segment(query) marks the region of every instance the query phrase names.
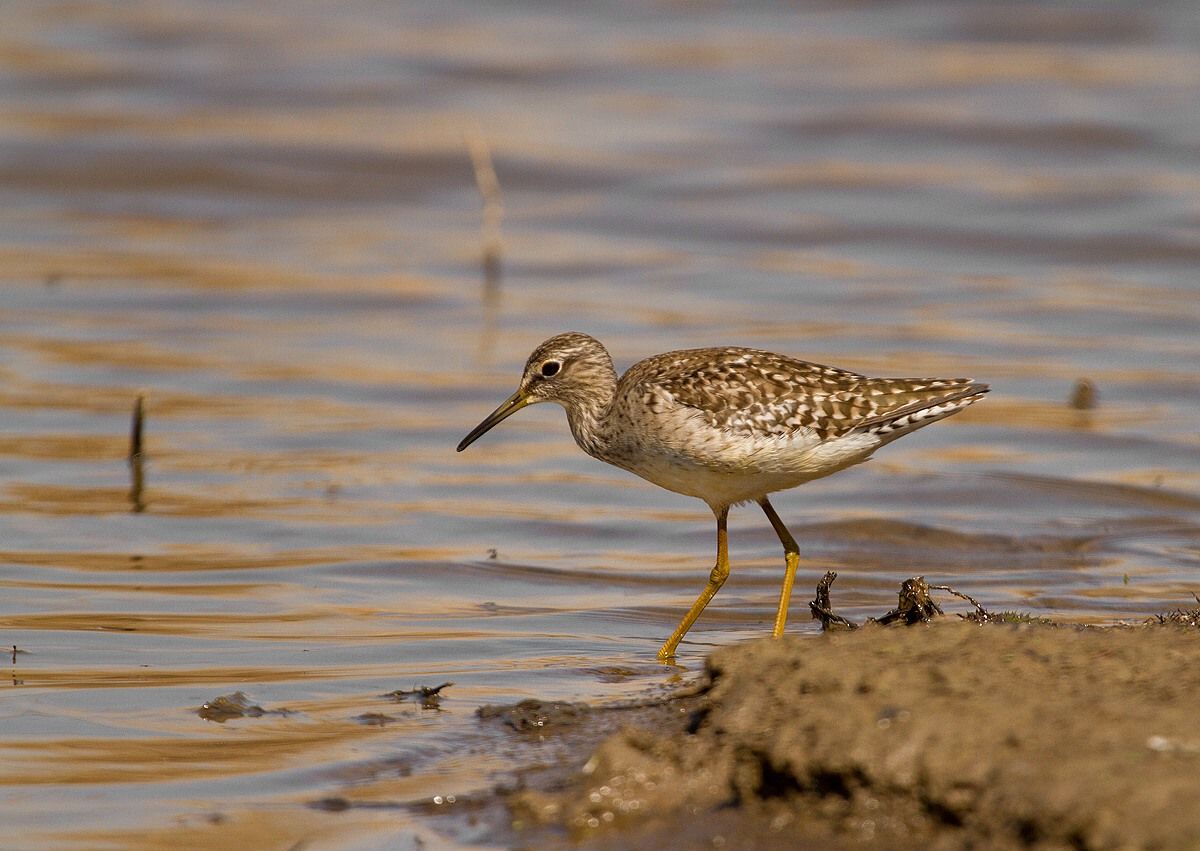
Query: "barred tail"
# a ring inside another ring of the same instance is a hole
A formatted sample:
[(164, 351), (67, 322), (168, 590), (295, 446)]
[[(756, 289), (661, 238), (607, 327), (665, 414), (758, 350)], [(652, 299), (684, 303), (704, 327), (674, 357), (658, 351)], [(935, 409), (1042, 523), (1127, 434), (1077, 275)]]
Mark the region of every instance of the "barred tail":
[(853, 432), (874, 435), (885, 443), (937, 421), (955, 414), (981, 399), (991, 389), (988, 385), (965, 380), (956, 391), (936, 399), (924, 399), (874, 417), (856, 427)]

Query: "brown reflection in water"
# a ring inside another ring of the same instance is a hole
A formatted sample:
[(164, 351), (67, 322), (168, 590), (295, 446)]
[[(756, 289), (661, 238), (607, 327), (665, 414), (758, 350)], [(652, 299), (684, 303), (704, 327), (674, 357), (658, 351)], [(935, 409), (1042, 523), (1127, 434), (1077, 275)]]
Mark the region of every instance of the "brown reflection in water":
[(77, 591), (84, 590), (112, 593), (133, 592), (138, 593), (206, 597), (210, 596), (235, 598), (249, 595), (267, 586), (260, 584), (247, 583), (233, 584), (191, 584), (153, 583), (137, 580), (137, 584), (86, 582), (38, 582), (26, 580), (12, 580), (0, 579), (0, 587), (48, 590)]
[(322, 549), (283, 550), (271, 552), (233, 552), (218, 545), (177, 545), (164, 552), (131, 553), (112, 552), (0, 550), (0, 560), (12, 564), (39, 566), (90, 572), (131, 572), (160, 573), (300, 568), (341, 562), (374, 560), (399, 562), (442, 561), (456, 559), (462, 555), (462, 550), (450, 549), (351, 546)]
[(124, 450), (125, 443), (118, 437), (76, 434), (41, 434), (37, 435), (0, 435), (0, 455), (5, 455), (43, 460), (80, 461), (93, 461), (119, 458)]
[[(220, 361), (216, 356), (181, 352), (177, 350), (133, 340), (115, 344), (109, 341), (66, 340), (14, 336), (5, 340), (6, 345), (38, 355), (47, 360), (69, 366), (90, 367), (101, 365), (117, 368), (160, 370), (202, 370), (214, 368)], [(128, 406), (129, 396), (126, 390), (125, 406)]]
[(358, 834), (362, 834), (369, 846), (371, 836), (396, 836), (407, 822), (394, 810), (355, 810), (339, 813), (333, 818), (327, 813), (305, 808), (306, 801), (295, 801), (280, 809), (244, 809), (241, 801), (228, 801), (223, 807), (204, 814), (174, 817), (169, 828), (149, 827), (137, 830), (88, 830), (46, 834), (78, 847), (117, 848), (127, 851), (175, 851), (179, 849), (252, 848), (270, 849), (274, 848), (301, 849), (312, 847), (353, 847)]
[(103, 669), (70, 669), (50, 670), (26, 669), (24, 684), (31, 687), (45, 687), (69, 689), (133, 689), (186, 686), (211, 684), (222, 687), (232, 683), (244, 685), (250, 683), (283, 683), (313, 680), (344, 679), (387, 674), (381, 666), (353, 666), (335, 669), (315, 669), (308, 667), (254, 667), (156, 668), (150, 667), (129, 669), (116, 666)]
[[(181, 738), (152, 738), (117, 740), (84, 738), (31, 742), (13, 740), (0, 745), (0, 750), (9, 753), (0, 772), (0, 785), (136, 783), (229, 776), (277, 769), (289, 763), (312, 759), (314, 751), (349, 744), (377, 733), (374, 728), (349, 721), (334, 722), (308, 719), (302, 723), (274, 716), (264, 716), (237, 727), (237, 735), (211, 735)], [(21, 758), (36, 754), (37, 760)]]
[(1125, 506), (1133, 508), (1200, 512), (1200, 495), (1175, 491), (1159, 487), (1065, 478), (1021, 473), (995, 473), (996, 477), (1010, 480), (1031, 493), (1042, 491), (1050, 492), (1061, 498), (1072, 498), (1082, 505), (1096, 505)]
[[(353, 432), (368, 424), (401, 432), (414, 429), (457, 428), (462, 417), (452, 406), (417, 404), (431, 391), (458, 390), (472, 385), (477, 379), (469, 374), (444, 373), (436, 376), (411, 370), (343, 364), (279, 364), (247, 360), (227, 353), (216, 372), (252, 380), (334, 382), (351, 386), (381, 386), (393, 390), (407, 406), (385, 407), (357, 405), (328, 396), (307, 395), (300, 398), (265, 394), (228, 395), (191, 393), (170, 386), (155, 391), (153, 409), (156, 420), (205, 422), (239, 420), (263, 424), (285, 431), (302, 429), (309, 423), (318, 423), (325, 430)], [(19, 378), (0, 386), (0, 408), (21, 411), (73, 411), (102, 414), (125, 414), (129, 409), (131, 394), (129, 387), (40, 382)], [(0, 453), (23, 457), (69, 460), (125, 457), (128, 443), (116, 432), (110, 436), (60, 434), (0, 435)], [(328, 449), (304, 453), (239, 452), (236, 446), (228, 447), (217, 457), (181, 451), (174, 446), (183, 445), (190, 435), (174, 432), (170, 443), (149, 435), (145, 441), (157, 460), (180, 464), (192, 463), (208, 468), (228, 457), (242, 462), (243, 467), (255, 459), (281, 458), (289, 463), (314, 465), (364, 457), (361, 453)]]
[[(94, 413), (113, 413), (123, 410), (128, 403), (129, 389), (125, 387), (90, 386), (86, 388), (77, 385), (26, 382), (0, 387), (0, 407), (18, 410), (71, 410)], [(124, 442), (115, 435), (110, 438), (93, 438), (104, 441), (114, 441), (113, 446), (124, 447)], [(28, 438), (14, 437), (6, 439), (36, 441), (40, 439), (53, 439), (52, 438)], [(113, 457), (118, 457), (122, 449), (117, 449)]]
[(1069, 431), (1084, 429), (1093, 429), (1101, 431), (1116, 431), (1124, 428), (1135, 427), (1144, 420), (1144, 412), (1130, 409), (1104, 408), (1086, 411), (1075, 410), (1062, 401), (1021, 399), (997, 397), (994, 404), (977, 413), (964, 412), (963, 420), (996, 426), (1030, 428), (1039, 428)]
[[(502, 627), (495, 630), (468, 629), (455, 625), (450, 616), (456, 614), (439, 601), (431, 600), (423, 608), (447, 615), (448, 625), (446, 629), (435, 629), (424, 626), (382, 625), (376, 618), (379, 609), (348, 607), (307, 612), (266, 613), (254, 615), (184, 615), (173, 613), (130, 614), (98, 612), (37, 614), (0, 616), (0, 628), (34, 630), (108, 632), (231, 638), (248, 641), (261, 640), (307, 642), (327, 640), (388, 643), (400, 640), (469, 639), (492, 638), (506, 634)], [(415, 617), (424, 613), (406, 607), (405, 615)], [(422, 608), (419, 600), (411, 608)]]
[[(207, 257), (202, 254), (154, 254), (98, 249), (81, 250), (63, 246), (51, 248), (28, 246), (16, 248), (0, 244), (0, 266), (13, 278), (40, 279), (48, 268), (55, 268), (62, 277), (85, 280), (89, 286), (126, 284), (130, 280), (189, 286), (203, 290), (305, 291), (318, 292), (377, 291), (419, 298), (429, 297), (433, 291), (430, 280), (389, 271), (374, 278), (367, 276), (343, 276), (245, 259)], [(82, 350), (76, 344), (57, 346), (57, 342), (24, 337), (28, 343), (65, 359)], [(155, 220), (153, 229), (159, 236), (164, 228), (170, 229), (172, 223)], [(58, 185), (64, 178), (59, 174), (54, 180)]]
[[(924, 189), (937, 188), (970, 192), (998, 199), (1040, 199), (1051, 201), (1064, 199), (1101, 201), (1112, 200), (1146, 190), (1144, 180), (1127, 177), (1100, 178), (1045, 170), (1041, 171), (990, 161), (939, 163), (931, 162), (899, 163), (840, 160), (825, 160), (771, 168), (753, 168), (738, 176), (757, 189), (778, 191), (782, 187), (807, 190), (818, 189)], [(726, 186), (700, 190), (701, 194), (725, 195), (745, 192), (744, 186)], [(883, 117), (867, 115), (854, 120), (862, 122), (862, 133)], [(1182, 175), (1193, 191), (1200, 186), (1200, 178)], [(1173, 181), (1164, 190), (1181, 193), (1182, 187)], [(894, 268), (882, 266), (875, 271), (895, 274)], [(849, 268), (860, 268), (854, 260), (846, 259)], [(914, 120), (912, 127), (924, 126)], [(837, 128), (826, 127), (830, 133)], [(839, 272), (836, 264), (831, 271)]]
[[(232, 517), (265, 520), (286, 520), (297, 523), (314, 522), (354, 525), (393, 524), (407, 514), (417, 514), (435, 510), (440, 513), (457, 510), (451, 500), (434, 506), (427, 501), (416, 499), (407, 501), (357, 500), (352, 513), (339, 507), (330, 497), (337, 495), (336, 481), (321, 480), (301, 484), (307, 494), (300, 496), (285, 495), (257, 498), (246, 497), (244, 485), (209, 485), (201, 492), (183, 492), (157, 485), (147, 500), (146, 513), (154, 515), (209, 518)], [(7, 499), (0, 498), (0, 513), (22, 513), (61, 516), (121, 514), (129, 512), (129, 489), (121, 487), (86, 487), (45, 485), (15, 482), (5, 488)]]
[[(1132, 580), (1127, 582), (1118, 577), (1100, 587), (1078, 589), (1073, 593), (1079, 597), (1096, 600), (1109, 609), (1120, 609), (1111, 601), (1120, 600), (1142, 603), (1158, 612), (1164, 608), (1163, 601), (1180, 601), (1179, 605), (1186, 607), (1189, 598), (1195, 600), (1196, 585), (1192, 583), (1166, 582), (1156, 581), (1152, 575), (1142, 575), (1130, 574), (1124, 578)], [(1063, 609), (1069, 609), (1072, 605), (1071, 601), (1064, 601)], [(1137, 622), (1140, 618), (1125, 618), (1125, 620)]]
[[(237, 349), (212, 353), (201, 357), (176, 352), (159, 358), (160, 348), (144, 344), (134, 353), (121, 344), (95, 342), (62, 345), (55, 341), (54, 350), (70, 366), (107, 367), (186, 372), (195, 368), (231, 378), (285, 382), (323, 381), (356, 386), (385, 386), (410, 395), (426, 390), (465, 387), (476, 381), (471, 375), (445, 374), (432, 386), (430, 373), (402, 369), (386, 364), (339, 363), (333, 360), (321, 361), (276, 360)], [(203, 419), (234, 417), (285, 423), (304, 417), (340, 420), (361, 424), (366, 417), (380, 418), (381, 411), (325, 396), (230, 395), (188, 393), (182, 385), (155, 390), (153, 411), (158, 418), (197, 417)], [(127, 412), (132, 394), (128, 387), (37, 382), (19, 376), (0, 389), (0, 407), (67, 409), (110, 413)], [(411, 415), (421, 416), (418, 410), (403, 420), (399, 412), (381, 414), (398, 424), (412, 422)], [(247, 327), (246, 335), (266, 333), (261, 328)], [(441, 420), (429, 417), (424, 422), (441, 424)], [(282, 335), (287, 329), (271, 329)]]
[[(323, 612), (279, 612), (250, 615), (218, 614), (141, 613), (63, 612), (65, 613), (0, 615), (0, 627), (12, 629), (67, 630), (131, 632), (168, 635), (210, 635), (233, 634), (248, 638), (277, 637), (278, 633), (289, 634), (282, 625), (317, 621), (329, 615)], [(293, 633), (297, 637), (308, 637), (307, 633)], [(246, 629), (253, 624), (258, 629)]]
[[(1195, 66), (1190, 55), (1129, 46), (1110, 47), (1100, 52), (1054, 44), (990, 44), (953, 42), (943, 43), (921, 41), (920, 46), (891, 40), (826, 40), (808, 59), (815, 62), (828, 61), (838, 71), (847, 70), (848, 76), (859, 76), (862, 82), (880, 88), (895, 87), (957, 85), (998, 85), (1031, 82), (1048, 85), (1054, 82), (1070, 85), (1112, 86), (1156, 85), (1189, 86), (1195, 82)], [(885, 66), (888, 74), (879, 74)]]
[[(74, 487), (63, 485), (39, 485), (17, 482), (6, 487), (11, 499), (0, 502), (0, 511), (57, 515), (98, 515), (129, 512), (129, 488), (113, 487)], [(268, 516), (274, 513), (308, 508), (313, 514), (324, 514), (328, 510), (323, 500), (316, 498), (293, 498), (253, 499), (242, 496), (239, 489), (230, 488), (230, 495), (223, 497), (219, 494), (186, 494), (156, 489), (150, 509), (156, 514), (204, 517), (237, 515), (250, 516)]]

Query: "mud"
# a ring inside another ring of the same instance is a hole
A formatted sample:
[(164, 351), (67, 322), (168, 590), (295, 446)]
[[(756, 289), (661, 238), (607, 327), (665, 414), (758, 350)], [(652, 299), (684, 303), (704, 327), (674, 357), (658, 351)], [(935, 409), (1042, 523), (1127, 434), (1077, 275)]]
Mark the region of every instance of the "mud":
[(409, 690), (401, 689), (394, 690), (384, 695), (400, 703), (411, 701), (420, 703), (423, 709), (430, 709), (435, 710), (439, 709), (443, 690), (454, 685), (454, 682), (445, 682), (435, 687), (425, 686), (419, 686)]
[(261, 706), (254, 703), (244, 692), (239, 691), (226, 695), (221, 695), (204, 703), (196, 710), (196, 714), (204, 720), (219, 723), (238, 718), (254, 718), (261, 717), (270, 713)]
[(530, 699), (511, 706), (482, 706), (477, 712), (478, 717), (485, 721), (498, 720), (517, 732), (541, 734), (560, 731), (564, 729), (573, 727), (585, 720), (592, 710), (588, 704), (558, 701), (546, 702)]
[(753, 641), (717, 651), (709, 658), (701, 685), (642, 714), (566, 769), (531, 771), (518, 790), (505, 794), (518, 845), (580, 844), (590, 848), (646, 847), (805, 848), (1200, 848), (1200, 726), (1195, 723), (1200, 697), (1200, 631), (1173, 623), (1103, 629), (943, 621), (907, 629), (876, 626), (819, 637)]

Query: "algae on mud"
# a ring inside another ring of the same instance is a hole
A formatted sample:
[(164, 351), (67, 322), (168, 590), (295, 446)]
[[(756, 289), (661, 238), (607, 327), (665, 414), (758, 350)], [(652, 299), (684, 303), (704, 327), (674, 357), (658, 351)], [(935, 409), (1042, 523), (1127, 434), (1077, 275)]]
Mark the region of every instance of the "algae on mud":
[(1194, 712), (1200, 701), (1200, 631), (1158, 625), (1106, 628), (944, 622), (903, 630), (875, 627), (811, 638), (753, 641), (716, 651), (709, 659), (696, 710), (686, 716), (670, 709), (610, 736), (577, 771), (532, 777), (506, 798), (520, 835), (533, 842), (572, 841), (605, 848), (710, 842), (717, 835), (725, 848), (890, 847), (1200, 848), (1200, 736)]

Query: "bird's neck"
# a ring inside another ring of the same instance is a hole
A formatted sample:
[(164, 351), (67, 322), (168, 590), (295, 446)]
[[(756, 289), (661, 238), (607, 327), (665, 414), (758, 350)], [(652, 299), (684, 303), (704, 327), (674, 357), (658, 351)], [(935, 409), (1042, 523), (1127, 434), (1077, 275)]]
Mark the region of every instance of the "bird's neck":
[(571, 432), (577, 444), (586, 452), (594, 457), (603, 458), (608, 439), (607, 420), (615, 397), (617, 382), (615, 371), (610, 367), (603, 374), (593, 377), (587, 388), (587, 392), (573, 396), (563, 402)]

